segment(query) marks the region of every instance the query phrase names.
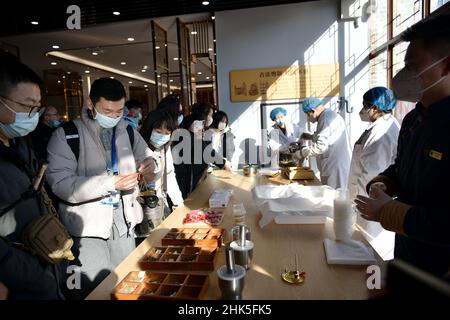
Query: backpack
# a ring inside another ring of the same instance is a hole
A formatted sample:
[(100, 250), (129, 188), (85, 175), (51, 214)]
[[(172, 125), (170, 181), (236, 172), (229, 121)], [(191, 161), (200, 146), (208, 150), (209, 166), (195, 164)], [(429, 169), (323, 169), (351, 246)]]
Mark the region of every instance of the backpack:
[[(78, 130), (76, 126), (73, 121), (69, 121), (61, 125), (65, 133), (66, 139), (66, 140), (68, 144), (75, 156), (78, 162), (79, 156), (79, 146), (80, 140)], [(128, 134), (131, 146), (133, 149), (134, 143), (134, 132), (133, 128), (129, 125), (125, 128)]]

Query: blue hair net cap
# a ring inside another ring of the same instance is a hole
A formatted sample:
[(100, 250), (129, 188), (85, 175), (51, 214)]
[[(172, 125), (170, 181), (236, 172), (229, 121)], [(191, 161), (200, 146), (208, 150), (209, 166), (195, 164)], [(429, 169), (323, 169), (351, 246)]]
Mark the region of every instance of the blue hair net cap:
[(395, 99), (393, 91), (384, 87), (374, 87), (366, 92), (363, 96), (363, 101), (371, 105), (376, 105), (379, 109), (383, 111), (387, 111), (391, 110), (396, 106), (397, 100)]
[(312, 110), (316, 109), (320, 104), (321, 106), (321, 100), (317, 98), (312, 97), (303, 100), (302, 105), (303, 110), (305, 113)]
[(287, 111), (283, 108), (279, 107), (275, 108), (270, 112), (270, 117), (272, 121), (275, 121), (277, 115), (281, 114), (281, 115), (285, 116), (287, 115)]

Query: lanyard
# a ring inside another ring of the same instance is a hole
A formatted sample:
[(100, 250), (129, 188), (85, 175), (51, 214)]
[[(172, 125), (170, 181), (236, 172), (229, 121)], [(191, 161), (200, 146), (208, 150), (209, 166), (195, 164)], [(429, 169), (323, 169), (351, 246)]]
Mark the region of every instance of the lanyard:
[[(118, 169), (116, 148), (115, 133), (115, 128), (116, 130), (115, 126), (113, 129), (111, 147), (111, 157), (113, 174), (116, 175), (118, 175)], [(107, 171), (108, 175), (110, 174), (111, 170), (111, 164), (108, 160), (107, 163)]]

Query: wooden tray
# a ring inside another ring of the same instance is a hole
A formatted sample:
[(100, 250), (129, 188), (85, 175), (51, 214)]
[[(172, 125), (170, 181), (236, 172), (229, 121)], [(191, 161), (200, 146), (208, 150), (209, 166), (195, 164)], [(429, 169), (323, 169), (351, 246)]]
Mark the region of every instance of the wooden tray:
[(288, 167), (282, 169), (283, 174), (290, 180), (311, 180), (315, 179), (314, 171), (309, 168), (305, 167)]
[(149, 250), (139, 261), (139, 266), (145, 270), (177, 270), (200, 271), (214, 271), (214, 265), (216, 260), (218, 249), (217, 247), (168, 246), (163, 246), (159, 247), (155, 247)]
[(111, 294), (111, 299), (122, 300), (195, 300), (202, 299), (206, 292), (209, 281), (208, 275), (195, 275), (176, 273), (157, 273), (146, 271), (132, 271), (116, 286)]
[(222, 245), (225, 229), (217, 228), (173, 228), (162, 238), (161, 242), (163, 246), (183, 246), (206, 247), (219, 247)]

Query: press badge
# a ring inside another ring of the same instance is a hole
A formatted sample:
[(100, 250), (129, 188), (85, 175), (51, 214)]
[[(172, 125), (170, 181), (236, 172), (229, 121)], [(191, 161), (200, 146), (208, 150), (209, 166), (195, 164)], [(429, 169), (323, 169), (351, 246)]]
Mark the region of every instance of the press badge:
[(116, 191), (114, 192), (110, 192), (110, 194), (106, 197), (101, 200), (101, 204), (108, 205), (118, 205), (120, 200), (120, 192)]
[(436, 151), (431, 149), (429, 152), (429, 156), (432, 158), (436, 159), (437, 160), (442, 160), (443, 153)]

